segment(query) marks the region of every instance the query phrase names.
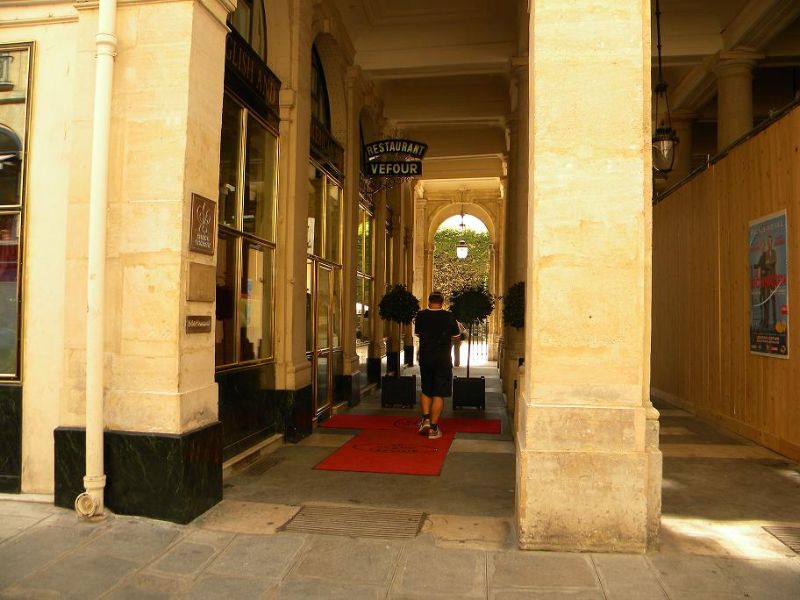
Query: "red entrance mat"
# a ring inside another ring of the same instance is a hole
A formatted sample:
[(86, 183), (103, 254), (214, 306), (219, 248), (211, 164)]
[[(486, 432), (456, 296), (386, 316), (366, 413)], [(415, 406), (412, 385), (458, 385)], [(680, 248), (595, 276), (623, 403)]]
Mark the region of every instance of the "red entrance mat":
[(314, 467), (321, 470), (435, 476), (439, 475), (446, 456), (454, 437), (454, 433), (444, 433), (440, 439), (432, 440), (413, 432), (372, 429), (363, 431)]
[[(390, 430), (416, 432), (419, 417), (403, 417), (383, 415), (376, 415), (372, 416), (347, 414), (339, 414), (332, 417), (319, 426), (326, 428), (376, 430)], [(452, 433), (484, 433), (497, 434), (501, 433), (501, 421), (497, 419), (467, 418), (442, 418), (440, 422), (443, 432)]]

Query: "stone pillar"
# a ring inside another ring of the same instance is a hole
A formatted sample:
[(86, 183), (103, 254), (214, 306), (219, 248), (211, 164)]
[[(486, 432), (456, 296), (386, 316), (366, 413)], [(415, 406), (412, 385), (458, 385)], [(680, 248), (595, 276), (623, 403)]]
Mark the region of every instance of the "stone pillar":
[(753, 110), (752, 71), (757, 61), (764, 57), (748, 49), (742, 49), (721, 52), (714, 67), (717, 76), (718, 98), (717, 108), (718, 150), (721, 150), (752, 129), (753, 125)]
[[(514, 85), (512, 89), (512, 99), (515, 111), (509, 121), (509, 185), (508, 208), (506, 214), (505, 259), (505, 293), (508, 287), (520, 281), (525, 281), (528, 258), (527, 237), (528, 157), (529, 104), (528, 61), (527, 57), (519, 57), (512, 60), (512, 69)], [(504, 342), (503, 387), (509, 412), (514, 413), (515, 398), (518, 394), (519, 385), (517, 373), (521, 358), (525, 356), (524, 330), (505, 326), (503, 336)]]
[(386, 348), (384, 340), (384, 323), (379, 316), (378, 305), (385, 291), (386, 214), (387, 196), (386, 191), (382, 191), (375, 196), (375, 211), (373, 237), (374, 250), (373, 259), (373, 269), (374, 277), (372, 295), (370, 306), (370, 317), (372, 336), (369, 347), (368, 368), (368, 377), (369, 383), (376, 383), (380, 385), (382, 357)]
[(356, 335), (355, 312), (357, 257), (357, 242), (359, 206), (360, 164), (361, 159), (360, 116), (363, 100), (361, 72), (357, 67), (350, 67), (347, 76), (347, 135), (345, 157), (345, 168), (343, 226), (342, 313), (343, 317), (342, 340), (344, 381), (350, 381), (350, 403), (355, 405), (360, 397), (360, 385), (367, 382), (360, 382), (359, 358), (356, 352)]
[[(642, 552), (657, 527), (660, 501), (660, 454), (656, 448), (657, 416), (649, 401), (651, 232), (650, 27), (649, 5), (638, 0), (596, 0), (590, 6), (553, 0), (533, 0), (531, 10), (531, 88), (530, 173), (526, 318), (526, 375), (518, 408), (517, 463), (517, 519), (519, 543), (523, 549)], [(586, 102), (586, 90), (604, 90)]]
[[(219, 422), (213, 327), (188, 332), (188, 321), (214, 323), (215, 256), (190, 250), (192, 198), (196, 194), (217, 202), (227, 14), (230, 2), (168, 2), (119, 4), (119, 50), (113, 91), (106, 266), (105, 396), (106, 504), (115, 512), (183, 522), (190, 521), (222, 499), (222, 429)], [(70, 426), (55, 431), (55, 502), (70, 508), (75, 497), (77, 473), (82, 473), (85, 339), (80, 333), (85, 325), (87, 171), (84, 163), (93, 124), (82, 108), (77, 114), (71, 134), (74, 145), (70, 199), (65, 317), (67, 370), (60, 424)], [(97, 4), (79, 7), (78, 46), (88, 46), (96, 31)], [(76, 67), (80, 80), (91, 81), (92, 53), (80, 51)], [(91, 107), (92, 86), (76, 86), (74, 106)]]
[(692, 128), (696, 115), (688, 111), (675, 111), (671, 116), (672, 125), (676, 132), (679, 139), (679, 142), (676, 147), (675, 163), (672, 171), (668, 176), (669, 184), (672, 185), (679, 182), (687, 176), (691, 170), (692, 144)]

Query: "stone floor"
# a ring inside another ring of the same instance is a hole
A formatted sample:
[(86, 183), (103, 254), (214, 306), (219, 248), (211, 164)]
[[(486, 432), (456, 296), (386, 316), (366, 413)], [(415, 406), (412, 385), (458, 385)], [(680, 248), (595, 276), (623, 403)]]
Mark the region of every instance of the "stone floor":
[[(317, 433), (297, 446), (285, 446), (226, 481), (225, 501), (188, 526), (112, 515), (99, 524), (80, 523), (72, 512), (7, 496), (0, 497), (0, 598), (226, 598), (358, 598), (627, 599), (800, 599), (800, 557), (763, 530), (766, 525), (800, 526), (800, 466), (727, 432), (710, 427), (681, 410), (661, 404), (661, 446), (664, 453), (663, 515), (660, 550), (643, 555), (571, 554), (517, 551), (513, 533), (514, 456), (496, 376), (491, 367), (477, 370), (487, 376), (488, 414), (505, 420), (502, 436), (458, 435), (439, 478), (314, 471), (311, 467), (355, 433), (333, 430)], [(421, 534), (411, 539), (371, 539), (277, 531), (303, 504), (424, 510), (428, 514)], [(354, 410), (362, 414), (382, 412), (374, 395)]]

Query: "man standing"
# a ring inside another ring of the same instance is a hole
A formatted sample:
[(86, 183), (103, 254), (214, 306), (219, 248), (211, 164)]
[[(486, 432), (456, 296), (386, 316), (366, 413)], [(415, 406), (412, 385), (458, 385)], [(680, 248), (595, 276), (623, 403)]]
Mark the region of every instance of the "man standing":
[(420, 339), (418, 358), (421, 380), (421, 405), (423, 414), (419, 427), (419, 434), (427, 435), (429, 439), (436, 439), (442, 436), (438, 423), (444, 406), (444, 397), (449, 397), (452, 393), (452, 377), (451, 344), (454, 339), (460, 336), (460, 329), (453, 314), (443, 309), (444, 297), (441, 292), (433, 291), (428, 297), (428, 309), (418, 312), (415, 322), (415, 333)]

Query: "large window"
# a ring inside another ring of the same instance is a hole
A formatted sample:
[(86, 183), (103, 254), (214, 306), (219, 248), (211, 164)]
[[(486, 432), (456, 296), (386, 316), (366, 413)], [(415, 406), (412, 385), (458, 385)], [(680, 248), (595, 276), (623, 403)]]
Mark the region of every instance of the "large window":
[(217, 271), (217, 300), (216, 363), (218, 367), (227, 367), (273, 359), (273, 320), (275, 229), (278, 141), (274, 132), (228, 93), (224, 100), (220, 155), (219, 232)]
[(20, 374), (20, 358), (19, 353), (21, 298), (21, 242), (25, 185), (26, 138), (29, 102), (30, 69), (32, 45), (0, 45), (0, 379), (18, 379)]
[(264, 7), (264, 0), (239, 0), (235, 11), (230, 17), (230, 23), (235, 30), (245, 39), (253, 50), (266, 62), (267, 38), (266, 19), (266, 15)]
[(312, 114), (329, 132), (331, 127), (330, 107), (327, 89), (324, 72), (319, 54), (315, 46), (312, 46), (311, 90)]
[(337, 264), (341, 264), (341, 243), (342, 189), (338, 183), (312, 163), (309, 167), (308, 235), (307, 244), (307, 253)]

